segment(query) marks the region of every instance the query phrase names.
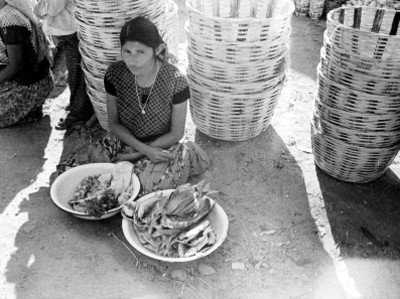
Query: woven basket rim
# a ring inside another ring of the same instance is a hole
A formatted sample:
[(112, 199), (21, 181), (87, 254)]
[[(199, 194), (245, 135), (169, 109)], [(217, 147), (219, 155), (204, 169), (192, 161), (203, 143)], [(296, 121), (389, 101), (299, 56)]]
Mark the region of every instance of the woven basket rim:
[[(286, 43), (287, 40), (290, 36), (292, 32), (292, 27), (290, 24), (289, 27), (288, 25), (284, 34), (276, 35), (271, 35), (273, 36), (266, 38), (261, 39), (263, 40), (256, 40), (235, 41), (228, 40), (222, 39), (224, 40), (218, 40), (218, 44), (226, 45), (245, 44), (264, 44), (267, 42), (276, 42), (281, 41)], [(192, 34), (192, 33), (189, 28), (190, 26), (190, 20), (187, 20), (184, 25), (184, 30), (186, 35), (195, 39), (200, 39), (206, 41), (212, 41), (212, 39), (201, 36), (196, 34)]]
[[(346, 10), (353, 10), (358, 6), (351, 6), (349, 7), (339, 7), (330, 11), (329, 12), (326, 17), (326, 23), (328, 24), (329, 22), (336, 26), (333, 33), (332, 34), (339, 28), (353, 32), (358, 32), (358, 33), (371, 35), (373, 37), (384, 37), (392, 39), (400, 39), (400, 34), (394, 35), (390, 35), (386, 33), (378, 32), (367, 31), (367, 30), (355, 28), (341, 24), (337, 21), (338, 20), (333, 19), (333, 15), (343, 9)], [(366, 6), (362, 6), (363, 10), (376, 12), (376, 11), (381, 8), (375, 8)], [(385, 11), (390, 11), (396, 13), (396, 10), (392, 9), (385, 9)]]
[(208, 19), (212, 20), (219, 21), (223, 20), (224, 22), (233, 23), (239, 23), (245, 21), (247, 22), (250, 21), (253, 23), (263, 23), (268, 22), (272, 20), (278, 19), (286, 17), (291, 17), (295, 10), (295, 6), (292, 0), (276, 0), (279, 1), (285, 1), (289, 4), (290, 8), (287, 13), (276, 16), (262, 18), (248, 17), (233, 18), (223, 17), (212, 16), (207, 14), (205, 14), (198, 10), (192, 7), (189, 3), (190, 2), (186, 0), (185, 5), (188, 11), (188, 13), (192, 12), (198, 14), (207, 18)]

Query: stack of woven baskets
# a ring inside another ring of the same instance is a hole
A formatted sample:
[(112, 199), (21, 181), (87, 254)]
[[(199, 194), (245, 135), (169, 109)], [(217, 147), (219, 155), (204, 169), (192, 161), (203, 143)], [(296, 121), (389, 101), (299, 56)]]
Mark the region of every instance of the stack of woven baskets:
[(325, 8), (325, 4), (326, 0), (295, 0), (295, 14), (298, 15), (307, 15), (312, 19), (317, 20), (323, 15)]
[(400, 41), (399, 29), (400, 11), (362, 7), (346, 7), (331, 11), (327, 17), (327, 29), (324, 35), (324, 45), (321, 51), (321, 59), (318, 69), (318, 90), (312, 120), (312, 145), (316, 164), (327, 173), (340, 180), (362, 183), (377, 179), (385, 172), (399, 151), (400, 141)]
[(158, 28), (164, 40), (168, 45), (169, 49), (173, 54), (177, 55), (178, 44), (179, 40), (178, 35), (179, 30), (178, 25), (178, 8), (174, 0), (104, 0), (100, 1), (94, 0), (74, 0), (76, 11), (75, 15), (77, 23), (79, 27), (80, 51), (82, 56), (82, 66), (87, 84), (87, 91), (100, 124), (104, 129), (108, 130), (107, 121), (106, 96), (103, 81), (104, 75), (109, 65), (115, 61), (120, 59), (120, 47), (119, 34), (122, 27), (125, 23), (136, 16), (142, 15), (153, 21)]
[(267, 129), (271, 120), (275, 107), (285, 80), (288, 54), (287, 47), (287, 42), (291, 29), (290, 25), (291, 17), (294, 11), (294, 6), (291, 0), (271, 0), (237, 1), (232, 4), (230, 0), (187, 0), (187, 4), (189, 20), (186, 24), (188, 67), (187, 74), (191, 92), (190, 109), (193, 121), (199, 130), (214, 138), (231, 141), (239, 141), (248, 140), (255, 137)]

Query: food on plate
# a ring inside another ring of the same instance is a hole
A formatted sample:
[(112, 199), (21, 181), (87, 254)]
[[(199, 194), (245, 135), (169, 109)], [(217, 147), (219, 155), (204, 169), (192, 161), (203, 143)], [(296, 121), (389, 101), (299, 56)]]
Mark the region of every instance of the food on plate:
[(110, 173), (89, 176), (83, 179), (76, 188), (73, 199), (69, 200), (69, 203), (74, 210), (85, 213), (90, 216), (100, 216), (112, 209), (119, 207), (127, 201), (133, 193), (135, 187), (134, 184), (134, 167), (132, 163), (125, 161), (115, 164), (113, 171)]
[(210, 190), (210, 184), (202, 181), (195, 185), (185, 184), (178, 187), (168, 196), (162, 196), (162, 193), (155, 193), (155, 195), (150, 197), (146, 196), (134, 201), (130, 201), (123, 205), (122, 210), (122, 215), (131, 221), (140, 242), (144, 247), (157, 254), (168, 257), (189, 257), (206, 251), (217, 241), (217, 237), (209, 221), (206, 217), (212, 210), (214, 206), (214, 202), (210, 199), (209, 195), (215, 191)]

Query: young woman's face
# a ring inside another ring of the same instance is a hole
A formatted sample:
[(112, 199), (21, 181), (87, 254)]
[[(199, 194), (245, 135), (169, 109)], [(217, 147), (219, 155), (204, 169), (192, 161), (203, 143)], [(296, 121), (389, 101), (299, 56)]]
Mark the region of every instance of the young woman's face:
[(128, 41), (122, 46), (121, 51), (121, 55), (123, 60), (131, 72), (136, 75), (139, 75), (146, 72), (147, 68), (152, 67), (156, 58), (153, 48), (147, 46), (141, 43), (134, 41), (135, 42)]

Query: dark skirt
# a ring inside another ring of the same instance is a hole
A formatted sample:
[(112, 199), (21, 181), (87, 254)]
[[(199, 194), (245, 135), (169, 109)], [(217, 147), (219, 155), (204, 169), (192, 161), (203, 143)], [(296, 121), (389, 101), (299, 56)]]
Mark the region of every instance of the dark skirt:
[(81, 55), (79, 51), (79, 40), (76, 33), (63, 36), (57, 36), (58, 41), (58, 47), (62, 48), (65, 51), (66, 65), (68, 72), (68, 81), (70, 92), (70, 112), (67, 117), (67, 119), (80, 120), (88, 120), (92, 116), (94, 112), (92, 104), (87, 94), (84, 73), (81, 67)]
[(28, 85), (22, 85), (14, 81), (8, 81), (0, 85), (0, 127), (6, 127), (15, 124), (26, 116), (32, 111), (41, 107), (52, 91), (54, 87), (54, 83), (52, 74), (47, 74), (43, 79), (36, 83)]

